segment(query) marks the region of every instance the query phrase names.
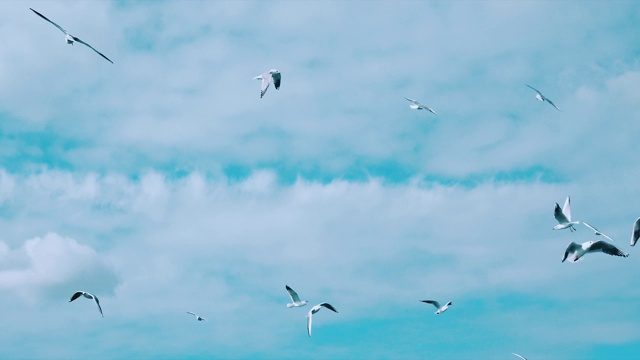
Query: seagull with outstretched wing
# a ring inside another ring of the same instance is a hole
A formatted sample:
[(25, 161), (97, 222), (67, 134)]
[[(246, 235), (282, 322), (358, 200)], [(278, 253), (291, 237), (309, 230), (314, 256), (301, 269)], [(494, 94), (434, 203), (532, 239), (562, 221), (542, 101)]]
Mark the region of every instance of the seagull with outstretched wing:
[(590, 241), (580, 244), (574, 243), (576, 242), (571, 242), (566, 249), (563, 257), (562, 262), (565, 262), (569, 256), (571, 256), (570, 261), (574, 263), (582, 259), (583, 256), (589, 253), (600, 252), (613, 256), (628, 257), (628, 254), (626, 254), (621, 250), (615, 246), (607, 242), (600, 240), (602, 241)]
[(560, 230), (564, 229), (569, 228), (571, 232), (576, 230), (573, 225), (576, 225), (580, 223), (579, 221), (571, 221), (571, 209), (570, 198), (571, 197), (567, 196), (562, 210), (557, 202), (555, 205), (554, 212), (554, 216), (558, 223), (558, 225), (553, 226), (553, 230)]
[(305, 300), (301, 301), (298, 295), (292, 288), (287, 285), (286, 286), (286, 290), (287, 290), (292, 301), (292, 303), (288, 303), (287, 306), (288, 308), (305, 306), (308, 302), (309, 301)]
[(527, 84), (525, 84), (526, 86), (530, 88), (536, 92), (536, 98), (540, 101), (544, 102), (546, 101), (547, 102), (559, 111), (561, 111), (550, 99), (546, 97), (538, 90)]
[(323, 302), (312, 307), (306, 316), (307, 318), (307, 325), (308, 335), (310, 338), (312, 331), (312, 320), (313, 314), (317, 313), (322, 307), (324, 307), (332, 311), (337, 313), (337, 311), (331, 304), (324, 302)]
[(206, 321), (206, 319), (192, 312), (188, 311), (187, 313), (195, 316), (197, 321)]
[(437, 315), (442, 313), (446, 311), (452, 304), (452, 302), (451, 301), (447, 303), (443, 306), (437, 301), (433, 300), (419, 300), (422, 302), (434, 305), (435, 306), (437, 310), (435, 313)]
[(281, 75), (279, 71), (275, 69), (271, 69), (271, 70), (261, 75), (252, 78), (258, 80), (262, 80), (261, 91), (261, 98), (264, 96), (272, 80), (277, 91), (279, 89), (281, 82)]
[(69, 301), (70, 302), (71, 302), (82, 296), (88, 299), (93, 299), (95, 302), (102, 316), (103, 317), (104, 317), (99, 301), (98, 297), (88, 292), (82, 291), (76, 291), (72, 296)]
[(601, 235), (606, 238), (612, 241), (614, 241), (612, 238), (605, 234), (600, 231), (591, 225), (584, 221), (583, 220), (582, 224), (589, 228), (593, 230), (595, 235)]
[(418, 101), (405, 97), (403, 97), (407, 100), (413, 104), (410, 104), (409, 106), (410, 108), (416, 110), (426, 110), (434, 114), (436, 114), (436, 112), (428, 106), (420, 104)]

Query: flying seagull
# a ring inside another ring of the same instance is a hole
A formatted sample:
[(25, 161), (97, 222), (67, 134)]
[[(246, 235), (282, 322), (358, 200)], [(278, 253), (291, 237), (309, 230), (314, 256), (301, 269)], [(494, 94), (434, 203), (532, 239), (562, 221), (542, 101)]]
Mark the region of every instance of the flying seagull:
[(434, 300), (419, 300), (422, 302), (434, 305), (437, 309), (438, 310), (434, 313), (437, 315), (446, 311), (452, 304), (452, 302), (451, 301), (447, 303), (443, 306), (441, 306), (439, 302)]
[(187, 312), (187, 313), (195, 316), (198, 322), (199, 321), (206, 321), (206, 319), (192, 312)]
[(520, 355), (516, 353), (511, 353), (514, 355), (522, 359), (523, 360), (527, 360), (526, 358), (521, 355)]
[(595, 235), (601, 235), (606, 238), (612, 241), (614, 241), (612, 238), (605, 234), (600, 231), (586, 222), (584, 221), (583, 220), (582, 224), (593, 230)]
[(271, 69), (271, 70), (261, 75), (257, 76), (252, 79), (262, 80), (261, 93), (261, 98), (263, 97), (267, 90), (273, 78), (274, 85), (277, 91), (279, 89), (281, 81), (281, 75), (279, 71), (275, 69)]
[(583, 256), (589, 253), (598, 252), (602, 252), (611, 255), (615, 256), (628, 257), (628, 254), (626, 254), (621, 250), (615, 246), (607, 242), (600, 240), (602, 241), (590, 241), (580, 244), (576, 244), (575, 242), (571, 242), (568, 246), (564, 254), (562, 261), (564, 263), (570, 254), (571, 256), (570, 262), (576, 262), (580, 260)]
[(83, 291), (76, 291), (72, 296), (69, 301), (70, 302), (74, 301), (75, 300), (81, 296), (83, 296), (88, 299), (93, 299), (97, 305), (102, 317), (104, 317), (103, 314), (98, 298), (94, 295), (90, 293)]
[(532, 89), (537, 92), (536, 97), (537, 99), (544, 102), (545, 101), (547, 102), (559, 111), (561, 111), (551, 100), (546, 97), (538, 90), (527, 84), (524, 84), (528, 87)]
[(90, 48), (105, 59), (113, 64), (113, 62), (103, 54), (98, 51), (89, 44), (74, 36), (70, 34), (64, 29), (60, 26), (32, 8), (30, 8), (33, 12), (45, 20), (52, 24), (60, 30), (65, 34), (65, 39), (67, 43), (73, 45), (74, 42), (78, 42)]
[(317, 313), (322, 307), (324, 307), (337, 313), (337, 310), (331, 305), (329, 303), (323, 302), (312, 307), (306, 316), (307, 318), (307, 325), (308, 335), (310, 338), (312, 331), (312, 318), (313, 314)]
[(577, 230), (572, 226), (580, 223), (580, 221), (571, 221), (571, 211), (570, 198), (571, 197), (567, 196), (562, 210), (557, 202), (555, 205), (554, 214), (555, 219), (557, 220), (559, 224), (554, 226), (552, 230), (560, 230), (564, 229), (569, 228), (571, 232)]
[(436, 112), (428, 106), (420, 104), (418, 101), (405, 97), (404, 98), (412, 103), (413, 104), (409, 105), (410, 108), (416, 110), (426, 110), (434, 114), (436, 114)]
[(635, 245), (640, 237), (640, 218), (639, 218), (635, 221), (632, 233), (631, 242), (631, 246), (635, 246)]
[(287, 290), (292, 301), (292, 303), (288, 303), (287, 306), (288, 308), (305, 306), (308, 302), (307, 300), (301, 301), (298, 295), (292, 288), (287, 285), (286, 286), (286, 290)]

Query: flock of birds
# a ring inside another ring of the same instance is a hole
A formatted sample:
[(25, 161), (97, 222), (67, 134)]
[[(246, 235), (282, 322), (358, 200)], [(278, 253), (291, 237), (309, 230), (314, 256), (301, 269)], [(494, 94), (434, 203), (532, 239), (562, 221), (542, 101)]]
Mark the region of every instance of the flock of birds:
[[(589, 241), (579, 244), (572, 242), (566, 248), (562, 261), (563, 263), (568, 259), (572, 262), (580, 261), (586, 254), (600, 252), (615, 256), (625, 257), (629, 256), (615, 245), (603, 240), (598, 241)], [(559, 230), (568, 229), (572, 232), (576, 231), (575, 226), (581, 223), (593, 231), (595, 235), (601, 236), (613, 242), (613, 239), (586, 222), (574, 221), (571, 216), (571, 207), (570, 198), (568, 195), (562, 208), (556, 202), (554, 212), (554, 216), (558, 223), (552, 230)], [(264, 96), (272, 81), (276, 90), (280, 89), (281, 79), (281, 74), (277, 69), (272, 69), (253, 78), (261, 81), (260, 98)], [(72, 45), (76, 42), (83, 44), (111, 63), (114, 62), (84, 41), (68, 33), (65, 29), (34, 9), (30, 8), (35, 14), (53, 25), (64, 33), (67, 44)], [(306, 314), (308, 337), (312, 334), (313, 315), (325, 308), (334, 312), (338, 313), (334, 306), (326, 302), (322, 302), (312, 307)], [(292, 301), (286, 305), (290, 309), (308, 305), (308, 300), (301, 300), (298, 294), (287, 284), (285, 287)], [(100, 314), (104, 317), (98, 296), (85, 291), (77, 291), (70, 298), (69, 303), (81, 297), (93, 300), (97, 306)], [(420, 300), (420, 302), (433, 305), (436, 309), (435, 315), (445, 313), (453, 303), (450, 301), (443, 305), (435, 300)], [(424, 105), (413, 99), (405, 97), (410, 103), (409, 108), (416, 110), (425, 110), (435, 115), (438, 115), (431, 107)], [(631, 239), (631, 246), (635, 245), (640, 237), (640, 217), (633, 224)], [(535, 96), (539, 101), (548, 103), (557, 110), (561, 111), (552, 101), (531, 85), (524, 84), (536, 92)], [(207, 320), (194, 312), (188, 311), (187, 314), (193, 315), (198, 322)], [(513, 353), (513, 355), (526, 360), (521, 354)]]

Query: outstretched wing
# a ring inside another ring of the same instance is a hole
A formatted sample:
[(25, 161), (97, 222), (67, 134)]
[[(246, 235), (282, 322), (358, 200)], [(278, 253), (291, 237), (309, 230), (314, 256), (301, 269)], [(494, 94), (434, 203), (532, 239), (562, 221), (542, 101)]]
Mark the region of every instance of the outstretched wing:
[(272, 75), (274, 83), (275, 89), (278, 90), (279, 90), (280, 85), (281, 81), (281, 75), (280, 73), (276, 73)]
[(554, 212), (554, 216), (558, 223), (563, 224), (568, 223), (569, 221), (563, 212), (558, 203), (555, 204)]
[(571, 197), (567, 196), (562, 211), (568, 220), (568, 222), (571, 222), (572, 218), (571, 213), (571, 209), (570, 198)]
[(514, 355), (522, 359), (523, 360), (527, 360), (526, 358), (521, 355), (520, 355), (516, 353), (511, 353)]
[(535, 91), (539, 94), (542, 95), (542, 93), (538, 90), (531, 86), (527, 84), (525, 84), (525, 85)]
[(286, 289), (288, 292), (293, 302), (300, 302), (300, 299), (298, 295), (292, 288), (287, 285), (286, 284)]
[(311, 311), (310, 311), (307, 316), (307, 324), (308, 336), (311, 337), (312, 327), (312, 315)]
[(197, 316), (195, 313), (188, 311), (187, 313), (192, 315)]
[(582, 223), (586, 226), (594, 231), (595, 235), (601, 235), (606, 238), (612, 241), (614, 241), (612, 238), (605, 234), (589, 224), (583, 221)]
[(272, 75), (269, 73), (267, 73), (262, 76), (261, 99), (262, 98), (266, 92), (270, 84), (272, 79)]
[(82, 291), (78, 291), (74, 293), (70, 299), (69, 302), (71, 302), (75, 300), (82, 295), (83, 292)]
[(607, 254), (615, 256), (627, 257), (629, 255), (627, 254), (626, 254), (621, 250), (615, 246), (604, 241), (597, 241), (590, 246), (589, 251), (592, 252), (600, 251)]
[(631, 246), (635, 246), (635, 245), (640, 237), (640, 218), (639, 218), (635, 221), (632, 233), (631, 242)]
[(71, 37), (76, 41), (88, 47), (101, 56), (105, 59), (113, 64), (113, 61), (112, 61), (103, 54), (98, 51), (90, 45), (89, 44), (74, 36)]
[(419, 104), (416, 100), (405, 97), (404, 97), (405, 99), (415, 104), (419, 105)]
[(438, 301), (432, 300), (419, 300), (422, 302), (434, 305), (438, 310), (439, 308), (440, 310), (441, 306)]
[(324, 307), (326, 308), (337, 313), (337, 311), (331, 304), (324, 302), (326, 303), (322, 303), (318, 305)]
[(559, 111), (561, 111), (551, 100), (545, 97), (543, 97), (544, 101), (548, 102), (551, 105), (556, 109)]
[(33, 12), (45, 20), (52, 24), (60, 30), (66, 35), (67, 34), (66, 30), (40, 13), (35, 10), (31, 8), (29, 9), (33, 11)]
[(575, 253), (577, 250), (581, 248), (581, 245), (578, 244), (574, 242), (571, 242), (566, 249), (563, 257), (562, 262), (565, 262), (569, 254)]
[(103, 317), (104, 317), (99, 301), (98, 297), (94, 295), (93, 296), (93, 297), (95, 301), (102, 316)]

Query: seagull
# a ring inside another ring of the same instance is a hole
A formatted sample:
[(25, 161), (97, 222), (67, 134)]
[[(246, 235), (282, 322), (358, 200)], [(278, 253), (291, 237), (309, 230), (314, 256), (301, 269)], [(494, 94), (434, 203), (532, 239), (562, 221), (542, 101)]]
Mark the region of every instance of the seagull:
[(279, 71), (275, 69), (271, 69), (271, 70), (261, 75), (257, 76), (252, 79), (262, 80), (261, 94), (261, 98), (263, 97), (267, 90), (273, 78), (274, 85), (277, 91), (279, 89), (281, 81), (281, 75)]
[(612, 238), (598, 230), (597, 229), (586, 222), (583, 221), (582, 224), (586, 226), (594, 231), (595, 235), (601, 235), (606, 238), (612, 241), (614, 241)]
[(418, 102), (415, 100), (405, 97), (404, 98), (412, 103), (413, 104), (409, 105), (410, 108), (416, 110), (427, 110), (432, 113), (435, 114), (436, 114), (436, 112), (428, 106), (422, 105)]
[(564, 229), (569, 228), (571, 232), (577, 230), (572, 226), (579, 224), (579, 221), (571, 221), (570, 197), (567, 196), (562, 210), (557, 202), (555, 205), (554, 214), (555, 219), (557, 220), (559, 224), (554, 226), (552, 230), (560, 230)]
[(308, 302), (307, 300), (301, 301), (298, 295), (292, 288), (287, 285), (286, 286), (286, 290), (287, 290), (292, 301), (292, 303), (288, 303), (287, 306), (288, 308), (305, 306)]
[(437, 315), (446, 311), (452, 304), (452, 302), (451, 301), (446, 304), (443, 306), (442, 307), (438, 301), (430, 300), (419, 300), (422, 302), (434, 305), (437, 309), (438, 310), (434, 313)]
[(306, 316), (307, 320), (307, 326), (308, 334), (309, 338), (311, 336), (312, 328), (312, 318), (313, 314), (317, 313), (322, 307), (324, 307), (337, 313), (337, 310), (331, 305), (329, 303), (323, 302), (312, 307)]
[(537, 92), (536, 97), (537, 99), (544, 102), (545, 101), (547, 102), (559, 111), (561, 111), (551, 100), (547, 98), (538, 90), (527, 84), (524, 84), (528, 87), (532, 89)]
[(103, 54), (98, 51), (87, 43), (76, 37), (72, 35), (67, 33), (67, 31), (60, 26), (32, 8), (30, 8), (33, 12), (45, 20), (52, 24), (64, 33), (67, 44), (73, 45), (74, 42), (78, 42), (88, 47), (94, 51), (105, 59), (113, 64), (113, 62)]
[(520, 355), (516, 353), (511, 353), (514, 355), (522, 359), (523, 360), (527, 360), (526, 358), (521, 355)]
[(640, 218), (639, 218), (635, 221), (632, 233), (631, 242), (631, 246), (635, 246), (635, 245), (640, 237)]
[(187, 313), (195, 316), (198, 322), (199, 321), (206, 321), (206, 319), (192, 312), (187, 312)]
[(71, 302), (82, 296), (89, 299), (93, 299), (97, 305), (102, 317), (104, 317), (103, 314), (98, 298), (94, 295), (90, 293), (83, 291), (76, 291), (72, 296), (69, 301), (70, 302)]
[(590, 241), (580, 244), (576, 244), (575, 242), (571, 242), (568, 246), (565, 252), (563, 257), (562, 262), (564, 262), (570, 254), (572, 255), (571, 262), (576, 262), (580, 260), (585, 254), (595, 252), (602, 252), (611, 255), (624, 257), (628, 257), (628, 254), (626, 254), (621, 250), (615, 246), (607, 242), (600, 240), (602, 241)]

